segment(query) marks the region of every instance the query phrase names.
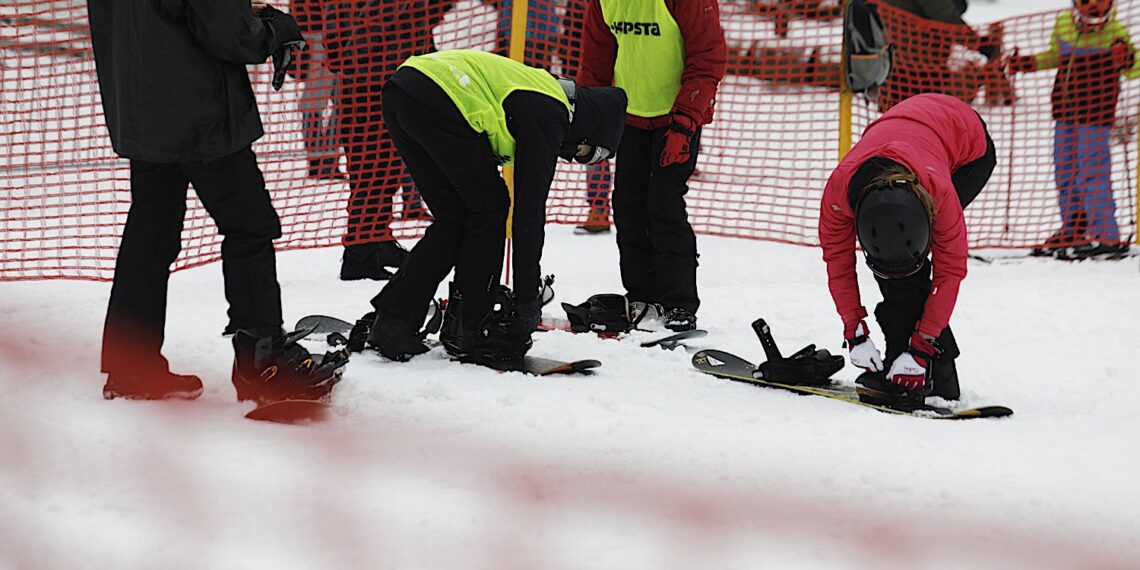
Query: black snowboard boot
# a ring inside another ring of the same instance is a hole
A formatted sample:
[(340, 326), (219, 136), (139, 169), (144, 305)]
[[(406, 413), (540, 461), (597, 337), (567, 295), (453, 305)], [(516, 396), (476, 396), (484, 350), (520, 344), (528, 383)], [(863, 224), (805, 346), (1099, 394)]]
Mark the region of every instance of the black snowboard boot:
[(922, 404), (925, 398), (922, 390), (912, 392), (888, 380), (885, 372), (868, 372), (861, 373), (856, 379), (857, 391), (860, 401), (873, 404), (880, 404), (894, 406), (910, 404)]
[(133, 371), (110, 372), (103, 388), (103, 397), (108, 400), (119, 398), (138, 400), (195, 399), (203, 393), (203, 384), (197, 376), (174, 374), (166, 370), (147, 372)]
[(314, 358), (309, 351), (297, 343), (296, 335), (284, 335), (279, 331), (253, 331), (239, 330), (233, 337), (235, 356), (232, 377), (239, 401), (253, 400), (260, 404), (289, 399), (324, 400), (329, 397), (334, 386), (339, 382), (348, 358), (347, 353), (342, 351), (328, 352), (319, 360)]
[(377, 259), (380, 265), (394, 270), (398, 270), (409, 256), (410, 252), (395, 240), (377, 243)]
[(541, 302), (537, 300), (521, 304), (509, 288), (500, 286), (491, 311), (483, 320), (478, 330), (478, 342), (472, 343), (468, 357), (473, 360), (483, 362), (508, 362), (521, 361), (533, 345), (532, 334), (539, 322), (541, 313)]
[(939, 358), (931, 361), (931, 375), (930, 382), (932, 385), (930, 395), (939, 397), (951, 401), (958, 400), (960, 396), (960, 391), (958, 377), (956, 369), (955, 360), (951, 358)]
[(366, 279), (381, 281), (388, 280), (394, 276), (393, 272), (388, 270), (380, 260), (380, 243), (368, 243), (366, 244), (356, 244), (345, 247), (340, 272), (340, 279), (344, 281), (350, 281)]
[(429, 347), (425, 345), (417, 323), (377, 311), (375, 319), (371, 327), (369, 337), (369, 344), (378, 350), (383, 357), (399, 362), (406, 362), (415, 356), (430, 351)]
[(686, 309), (678, 307), (674, 307), (666, 310), (664, 317), (664, 324), (666, 328), (674, 332), (681, 332), (695, 330), (697, 327), (697, 317), (691, 312)]
[(453, 281), (449, 285), (449, 297), (444, 308), (444, 315), (439, 338), (448, 354), (458, 358), (466, 355), (468, 350), (467, 339), (474, 338), (474, 331), (465, 331), (462, 315), (463, 305), (463, 295)]

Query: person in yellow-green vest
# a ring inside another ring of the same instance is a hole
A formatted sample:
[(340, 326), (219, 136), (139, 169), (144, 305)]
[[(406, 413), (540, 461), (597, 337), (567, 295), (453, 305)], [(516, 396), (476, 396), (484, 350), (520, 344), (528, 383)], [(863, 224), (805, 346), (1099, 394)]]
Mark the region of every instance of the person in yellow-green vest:
[(1051, 100), (1053, 117), (1055, 121), (1054, 159), (1055, 175), (1062, 226), (1036, 250), (1035, 254), (1082, 258), (1097, 255), (1118, 255), (1128, 250), (1129, 245), (1120, 241), (1111, 178), (1112, 171), (1110, 137), (1121, 87), (1121, 73), (1134, 77), (1140, 74), (1134, 48), (1127, 30), (1114, 16), (1112, 0), (1074, 0), (1074, 10), (1059, 13), (1052, 33), (1050, 50), (1034, 55), (1020, 55), (1015, 52), (1006, 65), (1011, 74), (1057, 68)]
[[(435, 219), (390, 282), (372, 301), (376, 312), (367, 341), (387, 358), (402, 361), (428, 350), (419, 331), (439, 284), (453, 268), (455, 273), (441, 335), (446, 350), (461, 359), (479, 362), (521, 360), (529, 348), (541, 314), (539, 265), (544, 241), (545, 205), (558, 157), (590, 165), (608, 157), (619, 147), (627, 99), (621, 88), (586, 88), (501, 56), (478, 51), (452, 50), (408, 58), (384, 86), (382, 105), (384, 119), (396, 147)], [(514, 165), (514, 207), (512, 227), (514, 291), (500, 287), (508, 212), (512, 201), (498, 167)]]
[(657, 306), (663, 313), (665, 326), (677, 332), (696, 328), (696, 313), (700, 303), (696, 283), (697, 251), (695, 234), (688, 221), (685, 199), (687, 183), (696, 167), (702, 126), (712, 122), (714, 98), (727, 64), (727, 49), (716, 0), (590, 0), (583, 28), (582, 58), (576, 79), (584, 86), (615, 86), (623, 88), (629, 97), (625, 131), (617, 154), (612, 205), (620, 259), (621, 278), (630, 302)]

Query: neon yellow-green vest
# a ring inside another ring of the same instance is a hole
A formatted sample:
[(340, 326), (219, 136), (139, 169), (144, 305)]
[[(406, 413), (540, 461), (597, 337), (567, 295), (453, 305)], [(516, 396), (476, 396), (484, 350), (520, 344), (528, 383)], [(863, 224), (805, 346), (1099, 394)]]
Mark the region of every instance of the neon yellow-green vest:
[(554, 77), (547, 72), (495, 54), (473, 50), (448, 50), (410, 58), (400, 65), (415, 68), (429, 77), (447, 93), (474, 130), (488, 135), (493, 150), (502, 165), (511, 165), (514, 160), (516, 143), (507, 126), (503, 102), (511, 93), (521, 90), (533, 91), (551, 96), (565, 105), (570, 117), (570, 103), (563, 89)]
[(623, 88), (628, 96), (627, 114), (644, 117), (656, 117), (670, 113), (680, 88), (680, 81), (684, 66), (684, 41), (679, 28), (663, 0), (601, 0), (603, 19), (616, 39), (618, 47), (614, 70), (615, 86)]

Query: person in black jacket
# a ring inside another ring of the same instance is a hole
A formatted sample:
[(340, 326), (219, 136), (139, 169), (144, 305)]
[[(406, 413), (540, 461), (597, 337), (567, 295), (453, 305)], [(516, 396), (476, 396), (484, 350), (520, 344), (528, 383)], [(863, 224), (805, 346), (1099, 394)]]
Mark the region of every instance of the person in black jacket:
[(233, 380), (240, 400), (268, 401), (291, 397), (323, 397), (336, 382), (345, 361), (343, 355), (316, 365), (306, 350), (283, 335), (281, 303), (272, 241), (281, 235), (281, 227), (250, 144), (264, 134), (245, 65), (258, 63), (303, 39), (292, 16), (266, 6), (255, 16), (250, 0), (168, 0), (141, 2), (89, 0), (88, 7), (93, 46), (105, 117), (114, 152), (130, 161), (131, 203), (118, 254), (103, 336), (102, 370), (108, 374), (103, 397), (139, 399), (196, 398), (203, 390), (198, 377), (171, 373), (162, 353), (169, 269), (179, 254), (188, 185), (192, 185), (223, 236), (221, 255), (235, 353)]
[[(396, 147), (436, 219), (388, 285), (371, 301), (377, 311), (369, 340), (387, 359), (404, 360), (427, 350), (417, 333), (438, 285), (454, 267), (455, 277), (440, 338), (447, 350), (458, 358), (481, 362), (521, 359), (531, 345), (531, 335), (540, 319), (540, 260), (543, 247), (546, 200), (559, 157), (585, 164), (603, 161), (620, 145), (627, 96), (619, 87), (579, 88), (567, 80), (557, 80), (546, 72), (500, 56), (479, 51), (455, 50), (409, 58), (389, 80), (383, 90), (383, 115)], [(500, 165), (514, 164), (514, 195), (512, 227), (514, 291), (506, 292), (499, 286), (511, 197), (499, 171)]]

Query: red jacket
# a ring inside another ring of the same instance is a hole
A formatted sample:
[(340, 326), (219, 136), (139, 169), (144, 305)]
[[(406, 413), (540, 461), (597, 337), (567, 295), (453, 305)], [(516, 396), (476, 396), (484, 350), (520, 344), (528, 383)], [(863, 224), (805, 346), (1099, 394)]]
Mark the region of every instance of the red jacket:
[[(671, 111), (686, 114), (703, 126), (713, 120), (713, 107), (717, 86), (724, 76), (727, 63), (727, 48), (719, 17), (719, 10), (716, 0), (663, 0), (679, 27), (684, 40), (685, 66), (681, 78), (681, 87)], [(599, 0), (589, 0), (583, 27), (581, 61), (576, 80), (579, 84), (589, 87), (613, 85), (617, 45), (616, 39), (604, 21)], [(669, 115), (652, 118), (627, 115), (627, 124), (646, 129), (664, 127), (670, 123)]]
[(967, 231), (961, 205), (950, 175), (960, 167), (983, 156), (987, 146), (983, 123), (969, 105), (951, 96), (940, 94), (922, 94), (910, 98), (895, 106), (867, 127), (859, 141), (833, 172), (825, 187), (820, 210), (819, 237), (828, 274), (830, 292), (844, 324), (845, 338), (849, 338), (856, 324), (868, 314), (861, 302), (856, 274), (856, 227), (849, 186), (852, 176), (863, 163), (873, 157), (887, 158), (903, 165), (916, 175), (932, 196), (935, 208), (931, 240), (933, 271), (932, 288), (917, 328), (922, 334), (937, 337), (947, 326), (957, 298), (960, 283), (967, 273)]

